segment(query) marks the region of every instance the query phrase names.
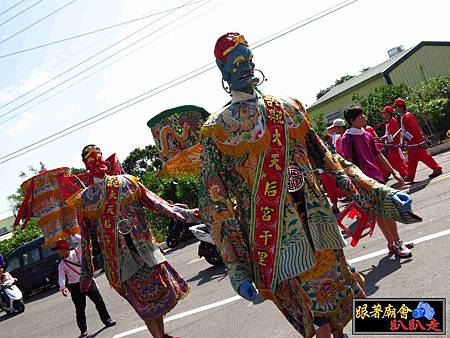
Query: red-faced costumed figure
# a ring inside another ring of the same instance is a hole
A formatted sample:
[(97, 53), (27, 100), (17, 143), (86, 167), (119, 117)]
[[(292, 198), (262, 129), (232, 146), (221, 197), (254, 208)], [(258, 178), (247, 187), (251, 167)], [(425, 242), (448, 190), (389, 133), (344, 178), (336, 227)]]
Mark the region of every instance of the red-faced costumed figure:
[(91, 261), (91, 234), (95, 234), (98, 238), (104, 255), (106, 275), (110, 284), (121, 296), (125, 298), (144, 321), (154, 337), (171, 337), (164, 332), (163, 316), (175, 307), (178, 301), (187, 295), (189, 287), (186, 283), (166, 260), (154, 238), (144, 212), (144, 208), (190, 223), (198, 222), (196, 210), (180, 208), (169, 203), (144, 187), (137, 178), (130, 175), (108, 175), (108, 164), (103, 159), (100, 149), (94, 145), (88, 145), (82, 151), (83, 161), (94, 180), (93, 184), (69, 198), (68, 203), (74, 204), (85, 223), (81, 228), (83, 252), (81, 288), (86, 289), (92, 280), (93, 272)]

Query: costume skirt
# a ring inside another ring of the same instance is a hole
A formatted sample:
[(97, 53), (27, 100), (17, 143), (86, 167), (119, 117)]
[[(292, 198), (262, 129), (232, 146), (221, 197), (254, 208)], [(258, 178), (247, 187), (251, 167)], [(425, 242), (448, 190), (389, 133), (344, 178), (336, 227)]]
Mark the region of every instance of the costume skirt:
[(125, 298), (144, 321), (162, 316), (166, 314), (174, 308), (180, 299), (186, 297), (189, 292), (189, 286), (168, 262), (164, 262), (152, 267), (145, 265), (121, 285), (121, 295)]
[(365, 297), (364, 292), (351, 270), (346, 261), (342, 250), (324, 250), (316, 252), (316, 264), (310, 269), (304, 272), (300, 276), (283, 281), (278, 284), (275, 294), (275, 303), (284, 315), (299, 333), (308, 338), (313, 337), (317, 328), (329, 322), (332, 332), (341, 331), (352, 318), (352, 298)]

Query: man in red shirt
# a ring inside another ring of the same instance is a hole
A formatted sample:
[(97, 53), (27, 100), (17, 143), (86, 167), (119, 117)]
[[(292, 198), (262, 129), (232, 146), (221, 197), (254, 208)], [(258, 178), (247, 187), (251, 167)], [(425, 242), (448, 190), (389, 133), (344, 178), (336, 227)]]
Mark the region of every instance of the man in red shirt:
[(425, 150), (426, 144), (425, 138), (413, 114), (406, 110), (406, 101), (400, 98), (394, 101), (396, 112), (401, 113), (401, 125), (404, 143), (406, 143), (408, 151), (408, 170), (407, 181), (413, 182), (415, 177), (415, 176), (419, 160), (433, 170), (432, 174), (429, 175), (429, 178), (433, 178), (442, 174), (442, 169), (429, 153)]
[(393, 168), (398, 171), (400, 175), (404, 178), (408, 175), (407, 166), (401, 150), (401, 130), (399, 125), (397, 119), (392, 116), (394, 109), (390, 106), (385, 106), (381, 113), (383, 114), (386, 121), (386, 132), (383, 138), (387, 149), (387, 159)]

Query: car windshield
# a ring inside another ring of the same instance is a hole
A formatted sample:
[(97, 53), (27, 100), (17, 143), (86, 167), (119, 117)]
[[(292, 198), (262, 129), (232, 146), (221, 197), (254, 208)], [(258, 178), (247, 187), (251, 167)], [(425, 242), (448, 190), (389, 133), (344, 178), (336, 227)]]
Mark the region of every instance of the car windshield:
[(20, 262), (19, 257), (13, 257), (9, 259), (8, 258), (8, 263), (6, 269), (7, 272), (10, 272), (20, 267)]

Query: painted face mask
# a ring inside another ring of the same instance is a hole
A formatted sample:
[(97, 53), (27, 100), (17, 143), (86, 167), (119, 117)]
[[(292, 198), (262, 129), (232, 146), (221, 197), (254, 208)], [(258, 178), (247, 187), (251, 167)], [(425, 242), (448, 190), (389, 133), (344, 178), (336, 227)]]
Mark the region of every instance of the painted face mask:
[(93, 177), (103, 178), (106, 173), (108, 169), (107, 163), (103, 159), (101, 151), (98, 147), (94, 148), (88, 150), (84, 156), (83, 161), (86, 168)]
[(216, 62), (222, 74), (223, 80), (227, 82), (230, 88), (230, 89), (239, 91), (252, 92), (254, 88), (259, 81), (254, 75), (255, 66), (252, 60), (253, 59), (253, 55), (244, 37), (238, 33), (227, 33), (217, 40), (215, 50)]

